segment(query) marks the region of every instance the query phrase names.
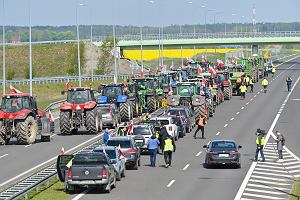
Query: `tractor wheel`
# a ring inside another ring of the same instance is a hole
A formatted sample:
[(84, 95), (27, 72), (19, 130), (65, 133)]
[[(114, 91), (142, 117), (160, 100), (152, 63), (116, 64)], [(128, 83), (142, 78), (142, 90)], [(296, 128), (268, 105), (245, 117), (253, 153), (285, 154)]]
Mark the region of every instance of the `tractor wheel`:
[(18, 123), (16, 129), (17, 127), (17, 139), (19, 144), (31, 144), (35, 142), (37, 133), (38, 131), (38, 126), (36, 121), (32, 116), (28, 116), (24, 121)]
[(121, 120), (122, 122), (129, 121), (131, 116), (130, 105), (130, 103), (128, 102), (124, 102), (126, 103), (121, 103), (120, 106), (120, 112)]
[(226, 100), (230, 100), (232, 95), (232, 88), (230, 87), (225, 87), (224, 90), (224, 99)]
[(180, 105), (190, 107), (191, 106), (191, 102), (186, 99), (183, 99), (180, 103)]
[(149, 113), (151, 113), (155, 111), (156, 109), (156, 101), (154, 97), (155, 96), (151, 96), (147, 97), (147, 109)]
[(70, 116), (70, 112), (66, 111), (61, 111), (60, 114), (60, 131), (62, 135), (70, 135), (71, 133), (71, 129)]
[(7, 143), (6, 134), (3, 130), (2, 132), (3, 126), (3, 121), (0, 121), (0, 145), (4, 145), (8, 143), (9, 141)]
[(91, 110), (87, 111), (86, 112), (86, 127), (89, 133), (92, 134), (97, 134), (99, 131), (99, 122), (100, 124), (99, 115), (97, 113), (96, 109)]

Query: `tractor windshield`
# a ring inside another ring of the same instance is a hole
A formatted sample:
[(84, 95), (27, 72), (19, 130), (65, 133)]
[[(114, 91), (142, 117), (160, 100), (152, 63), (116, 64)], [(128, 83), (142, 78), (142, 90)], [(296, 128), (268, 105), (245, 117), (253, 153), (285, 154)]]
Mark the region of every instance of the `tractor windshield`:
[(67, 101), (73, 104), (81, 104), (85, 103), (89, 101), (91, 101), (91, 96), (89, 90), (80, 90), (74, 91), (76, 90), (70, 90), (72, 91), (68, 91), (68, 96)]
[(153, 81), (141, 81), (137, 82), (137, 83), (139, 90), (152, 89), (153, 89)]
[(178, 94), (181, 96), (188, 96), (193, 95), (195, 91), (194, 92), (194, 87), (191, 85), (178, 85), (177, 88)]
[(4, 112), (16, 112), (25, 108), (30, 108), (29, 99), (28, 97), (13, 97), (7, 96), (2, 99), (1, 108)]
[(104, 87), (102, 91), (102, 95), (105, 96), (107, 96), (109, 98), (117, 97), (118, 96), (123, 95), (123, 91), (121, 86), (106, 86), (108, 87)]

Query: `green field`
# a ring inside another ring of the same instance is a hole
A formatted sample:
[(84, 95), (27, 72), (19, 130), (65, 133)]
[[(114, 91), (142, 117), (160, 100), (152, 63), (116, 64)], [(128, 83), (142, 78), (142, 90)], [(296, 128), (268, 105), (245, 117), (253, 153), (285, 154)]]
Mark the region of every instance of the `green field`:
[(292, 192), (290, 196), (289, 200), (299, 200), (300, 198), (300, 180), (296, 181), (294, 183)]

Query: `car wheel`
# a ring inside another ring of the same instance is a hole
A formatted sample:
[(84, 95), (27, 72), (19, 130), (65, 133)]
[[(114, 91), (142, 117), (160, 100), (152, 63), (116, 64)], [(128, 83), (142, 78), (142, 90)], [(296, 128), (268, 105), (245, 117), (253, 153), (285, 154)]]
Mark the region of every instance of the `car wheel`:
[(123, 172), (122, 170), (121, 176), (123, 177), (127, 176), (125, 174), (126, 168), (124, 166)]
[(117, 181), (121, 181), (121, 174), (120, 173), (116, 173), (117, 175), (116, 181), (117, 179)]
[(138, 162), (138, 166), (141, 166), (141, 163), (139, 158)]
[(133, 167), (134, 170), (138, 170), (138, 160)]
[(241, 164), (240, 163), (236, 165), (236, 168), (239, 169), (241, 168)]
[(116, 188), (117, 182), (116, 177), (114, 177), (114, 179), (112, 187), (115, 188)]

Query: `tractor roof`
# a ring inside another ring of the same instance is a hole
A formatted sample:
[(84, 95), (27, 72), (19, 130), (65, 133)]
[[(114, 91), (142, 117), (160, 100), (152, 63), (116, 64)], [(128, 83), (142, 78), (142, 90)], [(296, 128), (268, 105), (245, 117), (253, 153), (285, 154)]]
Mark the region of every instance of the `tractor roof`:
[(117, 84), (111, 83), (113, 84), (101, 84), (102, 87), (115, 87), (122, 86), (125, 84), (121, 83), (115, 83)]
[(179, 85), (184, 85), (182, 86), (186, 85), (187, 86), (191, 85), (195, 85), (195, 82), (180, 82), (176, 84)]
[(69, 91), (80, 91), (91, 90), (91, 88), (87, 87), (73, 87), (68, 90)]
[(11, 94), (6, 94), (2, 96), (4, 97), (28, 97), (31, 95), (27, 93), (13, 93)]
[(154, 78), (150, 77), (138, 77), (136, 78), (132, 78), (132, 80), (136, 80), (137, 81), (141, 80), (145, 81), (150, 80), (154, 80)]

